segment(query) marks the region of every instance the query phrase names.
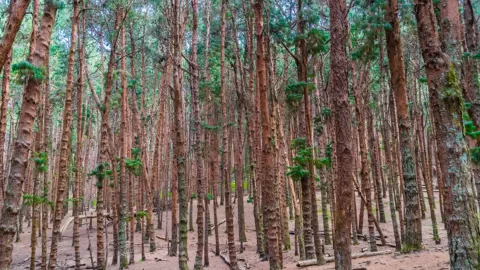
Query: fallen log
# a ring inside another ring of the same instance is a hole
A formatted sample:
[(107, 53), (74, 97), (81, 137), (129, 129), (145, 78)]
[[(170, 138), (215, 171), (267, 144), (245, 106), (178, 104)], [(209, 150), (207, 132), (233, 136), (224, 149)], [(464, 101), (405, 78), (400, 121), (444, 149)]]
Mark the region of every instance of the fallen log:
[[(156, 239), (157, 238), (161, 240), (167, 241), (167, 239), (163, 237), (156, 235)], [(168, 239), (168, 242), (171, 242), (171, 239)]]
[[(76, 265), (73, 265), (66, 267), (70, 269), (71, 268), (76, 268)], [(86, 266), (86, 264), (81, 264), (78, 266)]]
[[(352, 259), (356, 259), (361, 258), (376, 256), (384, 255), (392, 253), (392, 251), (390, 250), (385, 250), (381, 251), (373, 252), (368, 252), (352, 254)], [(297, 263), (297, 267), (305, 267), (310, 266), (317, 265), (317, 259), (309, 259), (311, 260), (298, 261)], [(335, 262), (335, 257), (330, 257), (332, 258), (325, 258), (325, 263)]]
[[(224, 220), (222, 221), (216, 225), (217, 228), (218, 227), (226, 222), (226, 220)], [(212, 230), (215, 226), (215, 225), (211, 224), (208, 225)]]
[[(239, 270), (246, 270), (250, 268), (247, 262), (243, 259), (243, 260), (238, 258), (237, 261), (237, 265)], [(228, 253), (224, 252), (220, 252), (220, 256), (227, 265), (230, 266), (230, 262), (229, 258)], [(245, 265), (244, 265), (241, 263), (238, 262), (243, 261)], [(215, 254), (215, 252), (211, 250), (211, 252)]]

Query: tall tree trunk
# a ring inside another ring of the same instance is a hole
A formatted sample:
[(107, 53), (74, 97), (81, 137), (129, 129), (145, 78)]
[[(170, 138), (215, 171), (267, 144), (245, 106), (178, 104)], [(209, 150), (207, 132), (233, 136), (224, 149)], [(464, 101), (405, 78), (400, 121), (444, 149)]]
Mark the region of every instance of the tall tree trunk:
[(278, 247), (279, 243), (277, 238), (278, 221), (276, 195), (276, 190), (274, 180), (275, 175), (272, 169), (272, 136), (271, 136), (268, 101), (268, 87), (266, 63), (264, 27), (263, 16), (263, 10), (264, 4), (263, 0), (258, 0), (254, 3), (255, 23), (255, 32), (257, 39), (257, 59), (256, 63), (257, 73), (257, 80), (259, 91), (260, 108), (262, 123), (262, 165), (260, 171), (262, 182), (262, 193), (266, 196), (262, 198), (263, 214), (267, 232), (269, 261), (271, 270), (276, 269), (280, 269), (280, 264), (278, 252)]
[[(83, 178), (83, 155), (82, 151), (83, 147), (83, 107), (84, 70), (84, 65), (85, 61), (84, 56), (84, 48), (86, 36), (85, 27), (86, 20), (85, 19), (85, 11), (82, 14), (80, 29), (78, 37), (79, 39), (79, 66), (78, 70), (79, 70), (77, 90), (77, 132), (76, 155), (76, 162), (74, 196), (73, 206), (74, 220), (74, 227), (73, 236), (75, 255), (75, 266), (76, 270), (80, 270), (80, 264), (81, 260), (80, 255), (80, 220), (79, 218), (80, 210), (81, 190)], [(84, 8), (86, 4), (82, 4), (82, 8)]]
[[(114, 29), (114, 35), (112, 41), (110, 55), (107, 72), (105, 86), (105, 91), (104, 100), (101, 112), (102, 116), (100, 131), (100, 152), (99, 165), (107, 163), (110, 159), (109, 154), (109, 141), (110, 137), (109, 126), (110, 99), (113, 87), (114, 81), (115, 57), (117, 45), (117, 40), (119, 36), (120, 24), (123, 17), (123, 11), (122, 6), (119, 5), (116, 10)], [(104, 213), (103, 215), (104, 207), (104, 184), (103, 179), (97, 178), (97, 203), (96, 207), (97, 221), (97, 269), (103, 270), (106, 266), (104, 254), (105, 254), (104, 241)], [(111, 168), (116, 168), (114, 163)], [(115, 175), (115, 169), (113, 169)]]
[[(26, 172), (29, 154), (33, 141), (33, 134), (32, 130), (36, 114), (36, 106), (39, 100), (40, 90), (43, 81), (32, 77), (28, 79), (24, 92), (18, 127), (18, 132), (11, 161), (10, 173), (6, 183), (5, 200), (2, 210), (0, 225), (0, 259), (0, 269), (8, 269), (12, 259), (13, 241), (16, 231), (16, 221), (18, 213), (20, 207), (21, 191)], [(34, 52), (32, 59), (32, 64), (39, 68), (47, 66), (48, 58), (48, 54), (57, 8), (52, 2), (48, 2), (44, 9), (44, 13), (41, 19), (40, 29)], [(3, 57), (8, 53), (2, 53)]]
[[(4, 166), (5, 162), (4, 158), (7, 158), (8, 162), (8, 150), (5, 156), (5, 140), (7, 127), (7, 123), (8, 105), (10, 97), (10, 84), (11, 72), (12, 50), (10, 50), (6, 53), (8, 54), (4, 64), (4, 69), (2, 81), (1, 111), (0, 112), (0, 176), (0, 207), (4, 208), (3, 207), (5, 195), (5, 189), (6, 171)], [(11, 0), (10, 4), (10, 8), (9, 12), (11, 12), (15, 2)], [(32, 35), (31, 41), (35, 41), (34, 40)]]
[(205, 230), (204, 225), (204, 206), (205, 188), (203, 166), (203, 161), (201, 145), (201, 137), (202, 131), (200, 123), (201, 118), (200, 113), (200, 108), (198, 91), (199, 77), (199, 69), (197, 55), (198, 33), (198, 4), (197, 0), (193, 0), (191, 1), (193, 17), (192, 40), (191, 68), (192, 70), (192, 93), (194, 122), (194, 143), (193, 143), (195, 162), (196, 162), (197, 200), (197, 247), (194, 266), (194, 270), (203, 270), (202, 262), (204, 249), (204, 234)]
[(188, 209), (188, 205), (186, 185), (186, 150), (183, 114), (183, 99), (180, 74), (180, 57), (181, 53), (180, 48), (181, 29), (180, 2), (176, 0), (172, 3), (173, 7), (173, 21), (172, 25), (173, 31), (173, 91), (174, 123), (174, 128), (175, 132), (174, 139), (174, 154), (173, 158), (176, 165), (176, 175), (172, 184), (172, 252), (175, 248), (173, 239), (177, 238), (176, 234), (177, 218), (173, 213), (173, 208), (175, 208), (176, 201), (173, 195), (178, 191), (179, 213), (179, 226), (178, 224), (179, 234), (178, 238), (179, 240), (179, 253), (178, 257), (179, 261), (179, 269), (183, 270), (188, 269), (187, 262), (187, 236), (188, 224), (187, 219)]
[(348, 73), (347, 69), (348, 65), (346, 52), (347, 32), (347, 13), (346, 2), (342, 0), (341, 1), (329, 0), (329, 6), (330, 10), (331, 44), (331, 81), (330, 94), (334, 105), (332, 109), (335, 135), (334, 150), (337, 162), (335, 180), (335, 199), (336, 197), (334, 227), (335, 265), (336, 269), (351, 269), (351, 242), (350, 238), (351, 232), (352, 199), (353, 187), (353, 158), (351, 138), (351, 111), (349, 108), (348, 85)]
[[(35, 140), (35, 154), (39, 157), (41, 161), (35, 164), (34, 181), (32, 194), (35, 198), (39, 198), (40, 178), (43, 177), (45, 170), (49, 168), (45, 166), (47, 162), (47, 157), (45, 153), (40, 154), (44, 138), (43, 136), (44, 122), (44, 106), (42, 106), (43, 102), (43, 93), (40, 94), (41, 104), (37, 106), (38, 116), (38, 129)], [(39, 225), (40, 218), (39, 205), (35, 202), (32, 203), (32, 214), (31, 245), (31, 250), (30, 269), (35, 270), (35, 264), (37, 240), (37, 232)], [(38, 17), (40, 2), (39, 0), (35, 0), (33, 6), (31, 39), (29, 51), (29, 61), (33, 56), (35, 43), (38, 32)], [(6, 73), (11, 71), (10, 70), (11, 55), (12, 51), (10, 51), (10, 55), (4, 67), (6, 79), (9, 80), (11, 75)], [(2, 87), (6, 88), (5, 95), (6, 93), (8, 100), (9, 82), (10, 81), (4, 81)], [(0, 170), (3, 170), (3, 150), (2, 153), (2, 157)], [(0, 200), (3, 196), (3, 184), (2, 186), (2, 192), (0, 195)], [(3, 171), (0, 177), (3, 180)], [(1, 142), (3, 148), (4, 138)]]
[(473, 192), (472, 181), (465, 140), (463, 136), (462, 109), (462, 101), (460, 85), (457, 79), (455, 64), (460, 58), (459, 49), (459, 28), (458, 22), (459, 18), (457, 1), (446, 1), (444, 9), (441, 13), (442, 18), (441, 29), (447, 55), (442, 51), (436, 26), (432, 0), (416, 0), (415, 5), (415, 10), (421, 47), (426, 69), (430, 100), (433, 112), (440, 165), (444, 178), (444, 209), (446, 220), (447, 233), (449, 241), (450, 265), (452, 269), (476, 269), (480, 266), (477, 249), (480, 230), (476, 217), (477, 205), (476, 196)]
[[(48, 154), (52, 152), (50, 146), (52, 141), (51, 136), (51, 124), (50, 105), (49, 92), (50, 88), (49, 77), (49, 63), (47, 60), (46, 70), (46, 74), (45, 91), (43, 96), (44, 100), (43, 102), (44, 106), (43, 119), (44, 126), (43, 133), (43, 144), (41, 150), (43, 152), (47, 155), (46, 166), (47, 170), (42, 177), (42, 198), (47, 200), (48, 196), (49, 180), (48, 182), (49, 165), (50, 163), (48, 158)], [(42, 234), (41, 270), (45, 270), (47, 267), (47, 240), (48, 216), (48, 212), (50, 205), (46, 204), (42, 204), (42, 226), (41, 230)], [(49, 52), (47, 52), (46, 60), (49, 58)]]
[[(120, 55), (121, 61), (120, 65), (121, 79), (121, 112), (120, 135), (120, 176), (118, 186), (119, 184), (119, 214), (118, 218), (119, 222), (119, 243), (120, 265), (120, 269), (127, 268), (128, 263), (127, 254), (127, 248), (126, 244), (127, 238), (127, 222), (128, 218), (127, 215), (128, 207), (127, 203), (128, 189), (128, 185), (126, 167), (127, 151), (127, 112), (127, 92), (128, 90), (126, 74), (126, 58), (125, 29), (125, 25), (122, 25), (120, 31)], [(125, 12), (122, 7), (122, 17)]]
[(410, 139), (411, 129), (408, 112), (408, 105), (405, 71), (403, 61), (403, 56), (401, 44), (400, 29), (398, 18), (398, 7), (397, 0), (390, 0), (387, 7), (386, 20), (392, 25), (391, 29), (385, 29), (387, 44), (387, 53), (389, 61), (390, 71), (390, 81), (395, 98), (395, 102), (398, 120), (403, 180), (405, 191), (405, 222), (406, 226), (405, 231), (405, 235), (404, 250), (411, 251), (415, 251), (421, 249), (422, 234), (421, 229), (421, 216), (419, 203), (417, 197), (419, 191), (417, 187), (417, 180), (415, 176), (415, 165), (413, 157), (413, 147)]
[(49, 264), (48, 268), (53, 270), (56, 266), (58, 246), (58, 242), (60, 239), (60, 227), (63, 216), (63, 203), (67, 195), (67, 189), (68, 165), (71, 147), (70, 143), (71, 139), (71, 129), (73, 117), (72, 106), (73, 101), (72, 99), (74, 83), (74, 71), (76, 51), (79, 7), (80, 1), (78, 0), (74, 0), (73, 3), (71, 34), (70, 49), (68, 59), (66, 85), (64, 107), (62, 121), (62, 129), (60, 146), (59, 167), (56, 194), (56, 199), (52, 235), (51, 250), (49, 258)]
[(226, 28), (226, 16), (227, 2), (226, 0), (222, 0), (221, 13), (221, 31), (220, 35), (221, 39), (220, 48), (220, 81), (221, 93), (220, 93), (222, 117), (222, 158), (221, 163), (222, 175), (221, 179), (224, 181), (225, 193), (225, 204), (226, 226), (228, 249), (230, 261), (230, 269), (238, 269), (236, 254), (234, 234), (233, 213), (231, 202), (231, 187), (228, 167), (227, 164), (229, 157), (229, 147), (227, 139), (228, 135), (228, 123), (226, 93), (226, 86), (225, 61), (225, 50)]
[[(480, 96), (479, 92), (480, 88), (480, 82), (478, 81), (479, 75), (479, 69), (478, 71), (479, 64), (478, 60), (473, 58), (479, 51), (479, 33), (477, 20), (474, 15), (473, 4), (471, 0), (463, 0), (464, 34), (465, 38), (464, 45), (464, 52), (470, 57), (464, 57), (462, 65), (462, 81), (464, 97), (469, 104), (468, 112), (474, 124), (477, 128), (480, 127)], [(478, 162), (472, 162), (474, 174), (475, 183), (477, 191), (477, 199), (480, 208), (480, 164)], [(480, 144), (477, 139), (477, 148)]]
[[(244, 199), (244, 184), (243, 180), (244, 176), (243, 169), (243, 151), (244, 147), (243, 140), (243, 114), (245, 99), (244, 92), (245, 94), (245, 81), (242, 63), (240, 57), (240, 48), (239, 46), (237, 29), (235, 17), (235, 14), (232, 10), (233, 37), (235, 42), (235, 53), (234, 76), (237, 100), (237, 129), (235, 133), (236, 140), (235, 145), (235, 174), (236, 194), (238, 198), (238, 225), (240, 248), (240, 252), (243, 253), (244, 248), (243, 243), (247, 241), (245, 228)], [(240, 76), (240, 84), (237, 74)]]
[[(247, 115), (247, 120), (249, 124), (249, 139), (248, 137), (249, 142), (251, 159), (251, 168), (252, 172), (251, 185), (253, 191), (254, 215), (254, 222), (255, 224), (257, 252), (261, 258), (265, 256), (263, 222), (263, 218), (260, 206), (260, 197), (261, 187), (259, 179), (260, 175), (260, 140), (253, 139), (258, 135), (257, 133), (260, 129), (260, 122), (259, 99), (256, 94), (260, 90), (255, 88), (255, 67), (256, 63), (254, 63), (254, 33), (255, 29), (253, 18), (245, 18), (246, 27), (247, 45), (249, 64), (248, 74), (249, 73), (248, 87), (249, 91), (249, 103), (246, 109), (249, 113)], [(247, 10), (246, 5), (243, 5), (244, 14)]]

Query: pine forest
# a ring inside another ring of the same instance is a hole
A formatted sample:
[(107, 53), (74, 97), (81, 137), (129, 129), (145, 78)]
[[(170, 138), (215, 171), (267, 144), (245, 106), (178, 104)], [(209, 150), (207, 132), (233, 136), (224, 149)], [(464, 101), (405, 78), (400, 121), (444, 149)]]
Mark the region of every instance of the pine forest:
[(341, 270), (427, 269), (480, 270), (480, 0), (0, 0), (0, 269), (62, 269), (257, 270), (332, 269)]

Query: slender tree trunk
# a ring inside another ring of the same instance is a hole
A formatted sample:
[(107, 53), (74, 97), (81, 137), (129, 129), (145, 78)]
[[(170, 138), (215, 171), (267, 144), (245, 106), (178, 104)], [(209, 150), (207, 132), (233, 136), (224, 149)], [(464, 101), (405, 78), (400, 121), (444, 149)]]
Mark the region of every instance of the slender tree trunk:
[(228, 123), (226, 93), (226, 86), (225, 61), (225, 50), (226, 28), (226, 14), (227, 4), (226, 0), (223, 0), (221, 8), (221, 31), (220, 35), (221, 39), (220, 48), (220, 74), (221, 93), (220, 93), (222, 117), (222, 158), (221, 162), (222, 166), (222, 181), (224, 181), (225, 193), (225, 211), (226, 219), (228, 250), (230, 261), (230, 269), (238, 269), (236, 254), (234, 234), (233, 213), (233, 209), (231, 203), (231, 195), (230, 197), (231, 190), (229, 176), (230, 172), (228, 169), (227, 163), (229, 158), (229, 147), (227, 139), (228, 135)]
[[(84, 77), (84, 65), (85, 61), (84, 56), (84, 46), (86, 37), (85, 26), (86, 21), (85, 18), (85, 11), (82, 14), (79, 38), (79, 73), (77, 89), (77, 132), (76, 155), (76, 161), (74, 197), (73, 207), (74, 219), (74, 227), (73, 238), (75, 254), (75, 266), (76, 270), (80, 270), (80, 264), (81, 260), (80, 255), (80, 231), (79, 233), (80, 221), (79, 217), (80, 211), (81, 189), (83, 177), (83, 155), (82, 151), (83, 147), (83, 130), (82, 126), (83, 120), (83, 99)], [(84, 4), (82, 4), (82, 8), (85, 8)]]
[[(120, 176), (118, 186), (119, 184), (119, 217), (118, 215), (119, 223), (119, 239), (120, 269), (127, 268), (128, 263), (127, 254), (127, 248), (126, 244), (127, 238), (127, 215), (128, 207), (127, 203), (128, 189), (128, 185), (126, 167), (127, 151), (127, 90), (128, 90), (126, 74), (126, 55), (125, 32), (125, 25), (122, 25), (120, 31), (120, 54), (121, 61), (120, 65), (121, 79), (121, 112), (120, 135)], [(122, 7), (122, 17), (125, 12)]]
[(202, 262), (204, 249), (204, 206), (205, 188), (203, 166), (203, 161), (201, 145), (201, 135), (202, 131), (200, 123), (201, 119), (200, 112), (200, 108), (198, 92), (199, 76), (199, 69), (197, 55), (198, 33), (198, 4), (197, 0), (192, 0), (191, 2), (193, 17), (192, 40), (191, 68), (192, 70), (192, 92), (194, 123), (195, 130), (193, 147), (196, 165), (197, 197), (197, 247), (194, 266), (194, 270), (202, 270), (203, 268)]
[(417, 181), (415, 174), (415, 166), (413, 156), (413, 147), (410, 139), (411, 129), (408, 112), (408, 105), (406, 83), (400, 35), (400, 28), (398, 20), (398, 5), (396, 0), (389, 0), (387, 8), (386, 19), (393, 28), (385, 30), (387, 42), (387, 52), (389, 60), (391, 79), (390, 79), (392, 88), (395, 98), (395, 102), (398, 121), (401, 156), (403, 179), (405, 190), (405, 206), (406, 210), (405, 217), (406, 221), (404, 250), (413, 251), (421, 249), (422, 234), (421, 231), (421, 216), (419, 203), (417, 199), (418, 194)]
[[(236, 140), (235, 145), (235, 173), (236, 195), (238, 198), (238, 225), (240, 248), (240, 253), (243, 253), (244, 248), (243, 243), (247, 241), (246, 236), (245, 225), (244, 202), (244, 184), (243, 161), (242, 163), (243, 155), (243, 114), (245, 99), (244, 93), (245, 89), (244, 85), (245, 81), (242, 63), (240, 57), (240, 52), (237, 29), (235, 18), (235, 14), (232, 10), (233, 37), (235, 41), (235, 53), (234, 76), (237, 100), (237, 129), (235, 133)], [(237, 72), (240, 76), (240, 84), (238, 79)]]
[[(179, 261), (179, 269), (183, 270), (188, 269), (187, 262), (187, 237), (188, 223), (187, 219), (188, 209), (188, 204), (186, 188), (186, 150), (183, 115), (183, 100), (181, 83), (180, 64), (180, 44), (181, 32), (180, 21), (181, 21), (179, 1), (175, 0), (173, 3), (173, 22), (172, 26), (173, 30), (173, 103), (175, 120), (174, 125), (175, 134), (174, 137), (174, 161), (176, 165), (176, 175), (172, 184), (172, 247), (171, 251), (175, 250), (172, 254), (176, 252), (176, 241), (177, 227), (178, 225), (179, 233), (179, 253), (178, 257)], [(176, 214), (173, 210), (176, 206), (176, 199), (173, 194), (177, 193), (178, 188), (179, 216), (179, 224), (177, 225)]]
[[(123, 17), (123, 10), (121, 6), (118, 6), (116, 11), (114, 29), (114, 36), (112, 40), (112, 46), (110, 54), (105, 85), (105, 94), (102, 109), (102, 116), (100, 132), (101, 132), (100, 139), (100, 159), (99, 157), (100, 164), (105, 164), (110, 160), (108, 154), (110, 133), (109, 128), (110, 99), (114, 81), (115, 56), (117, 45), (117, 40), (119, 36), (120, 24), (121, 20)], [(106, 266), (104, 254), (105, 254), (104, 240), (104, 186), (103, 179), (97, 179), (97, 203), (96, 207), (97, 221), (97, 269), (103, 270)], [(116, 168), (113, 163), (111, 168)], [(114, 169), (114, 175), (116, 173)]]

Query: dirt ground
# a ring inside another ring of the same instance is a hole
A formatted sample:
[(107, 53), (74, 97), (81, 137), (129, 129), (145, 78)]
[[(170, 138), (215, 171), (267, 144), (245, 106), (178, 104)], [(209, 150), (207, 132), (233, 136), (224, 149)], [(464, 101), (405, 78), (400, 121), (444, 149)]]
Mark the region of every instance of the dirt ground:
[[(447, 241), (447, 236), (443, 224), (439, 224), (439, 231), (442, 242), (439, 246), (433, 242), (431, 221), (427, 210), (427, 218), (422, 221), (424, 251), (408, 254), (399, 254), (391, 247), (379, 247), (379, 250), (393, 250), (391, 254), (379, 256), (355, 259), (353, 261), (353, 268), (398, 270), (421, 269), (449, 269), (449, 261)], [(148, 253), (148, 244), (146, 248), (146, 260), (141, 262), (140, 247), (140, 233), (135, 233), (135, 263), (129, 266), (129, 269), (166, 269), (171, 270), (178, 269), (178, 258), (167, 256), (167, 243), (163, 240), (156, 238), (157, 251), (153, 253)], [(251, 269), (269, 269), (268, 262), (260, 259), (256, 253), (256, 244), (255, 229), (253, 217), (253, 205), (247, 202), (247, 197), (244, 198), (245, 206), (247, 241), (244, 245), (245, 249), (243, 253), (236, 255), (244, 266), (246, 262)], [(30, 261), (30, 236), (31, 228), (25, 228), (19, 243), (14, 243), (12, 269), (28, 269)], [(74, 264), (74, 250), (72, 244), (72, 238), (73, 222), (64, 233), (63, 240), (59, 242), (58, 255), (58, 269), (66, 269)], [(89, 242), (87, 230), (88, 225), (81, 226), (80, 235), (81, 253), (82, 263), (86, 265), (83, 269), (91, 266), (90, 252), (87, 247)], [(394, 244), (393, 231), (388, 203), (388, 199), (384, 199), (385, 210), (387, 223), (381, 224), (382, 231), (387, 237), (387, 243)], [(196, 247), (196, 232), (188, 232), (188, 245), (189, 267), (193, 269)], [(298, 257), (294, 256), (294, 250), (283, 252), (284, 264), (284, 269), (297, 269), (296, 264)], [(221, 257), (216, 256), (210, 251), (210, 269), (220, 270), (229, 269)], [(108, 229), (108, 269), (115, 269), (119, 266), (112, 266), (111, 261), (113, 250), (112, 225)], [(224, 223), (220, 227), (220, 252), (227, 252), (227, 240)], [(90, 238), (94, 260), (96, 256), (96, 231), (94, 220), (93, 228), (90, 232)], [(359, 238), (359, 245), (352, 246), (352, 253), (359, 253), (368, 248), (368, 243)], [(310, 266), (302, 269), (334, 269), (334, 263), (328, 263), (322, 266)], [(39, 237), (38, 242), (36, 260), (39, 268), (41, 248), (41, 241)], [(331, 245), (325, 247), (326, 257), (333, 256), (333, 250)], [(224, 220), (224, 206), (220, 206), (218, 213), (220, 222)], [(215, 247), (214, 235), (209, 240), (209, 250), (213, 251)], [(155, 230), (156, 235), (165, 237), (165, 217), (163, 230)], [(237, 211), (235, 211), (235, 227), (237, 230)], [(439, 210), (437, 206), (437, 220), (441, 220)], [(290, 221), (290, 231), (294, 228), (293, 221)], [(294, 236), (291, 235), (292, 247), (294, 242)], [(194, 220), (196, 220), (195, 213), (196, 206), (194, 204)], [(322, 224), (320, 215), (320, 228), (323, 232)], [(238, 231), (235, 231), (235, 238), (238, 239)], [(319, 193), (316, 198), (321, 198)], [(367, 231), (366, 226), (363, 233)], [(364, 224), (366, 224), (366, 215)]]

